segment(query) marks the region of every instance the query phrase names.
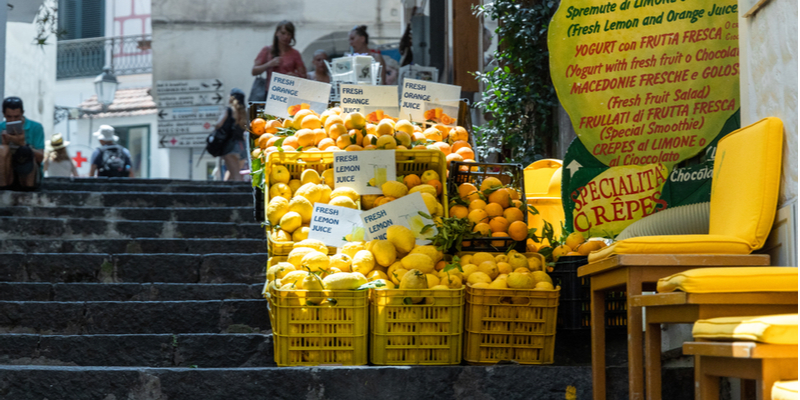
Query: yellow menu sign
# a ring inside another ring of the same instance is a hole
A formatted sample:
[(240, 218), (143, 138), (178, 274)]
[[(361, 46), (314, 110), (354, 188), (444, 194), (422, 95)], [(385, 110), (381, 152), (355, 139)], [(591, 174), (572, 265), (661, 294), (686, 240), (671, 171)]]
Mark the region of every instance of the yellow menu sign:
[(563, 0), (551, 21), (548, 34), (551, 75), (558, 97), (570, 116), (577, 135), (590, 153), (607, 166), (663, 164), (669, 167), (696, 154), (717, 136), (726, 120), (739, 109), (739, 83), (738, 12), (736, 0), (625, 0), (600, 2), (596, 0)]

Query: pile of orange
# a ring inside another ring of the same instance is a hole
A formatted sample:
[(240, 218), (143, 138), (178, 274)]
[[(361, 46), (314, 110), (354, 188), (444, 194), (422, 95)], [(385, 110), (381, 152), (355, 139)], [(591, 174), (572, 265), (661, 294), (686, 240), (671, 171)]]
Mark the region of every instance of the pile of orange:
[[(453, 201), (448, 214), (452, 217), (469, 219), (472, 225), (472, 231), (483, 237), (509, 237), (516, 241), (525, 241), (528, 237), (528, 227), (524, 220), (526, 209), (520, 198), (520, 193), (516, 188), (504, 186), (498, 178), (488, 177), (481, 182), (480, 189), (471, 183), (462, 183), (458, 188), (458, 196), (461, 201)], [(504, 246), (504, 241), (492, 241), (492, 246)]]

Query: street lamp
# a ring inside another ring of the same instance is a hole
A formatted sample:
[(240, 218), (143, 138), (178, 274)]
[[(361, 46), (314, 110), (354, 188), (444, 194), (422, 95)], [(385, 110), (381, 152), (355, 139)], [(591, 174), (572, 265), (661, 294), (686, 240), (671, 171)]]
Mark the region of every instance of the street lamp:
[(98, 102), (102, 104), (104, 111), (114, 101), (115, 93), (119, 84), (115, 75), (112, 74), (109, 67), (104, 67), (102, 74), (98, 75), (94, 81), (96, 95)]

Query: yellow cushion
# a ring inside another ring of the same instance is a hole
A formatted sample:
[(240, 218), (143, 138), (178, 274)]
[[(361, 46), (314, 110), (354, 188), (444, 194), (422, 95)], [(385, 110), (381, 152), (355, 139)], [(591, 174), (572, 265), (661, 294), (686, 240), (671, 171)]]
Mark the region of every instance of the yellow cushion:
[[(692, 333), (695, 338), (726, 341), (753, 341), (771, 344), (798, 344), (798, 314), (783, 314), (781, 315), (757, 316), (727, 317), (715, 318), (704, 320), (698, 320), (694, 325)], [(792, 356), (797, 357), (797, 353)]]
[(689, 270), (659, 279), (657, 286), (657, 292), (668, 292), (679, 290), (690, 293), (721, 293), (744, 292), (798, 292), (798, 269), (794, 267), (720, 267), (718, 268), (702, 268)]
[(792, 381), (778, 381), (773, 384), (771, 395), (771, 400), (798, 400), (798, 380)]
[(745, 241), (753, 251), (762, 247), (771, 229), (776, 211), (779, 192), (783, 137), (783, 124), (779, 118), (769, 117), (733, 132), (720, 139), (715, 157), (711, 197), (709, 234), (736, 236)]
[(719, 235), (668, 235), (664, 236), (647, 236), (625, 239), (589, 254), (588, 262), (594, 262), (615, 254), (747, 254), (751, 253), (751, 248), (747, 242), (736, 237)]

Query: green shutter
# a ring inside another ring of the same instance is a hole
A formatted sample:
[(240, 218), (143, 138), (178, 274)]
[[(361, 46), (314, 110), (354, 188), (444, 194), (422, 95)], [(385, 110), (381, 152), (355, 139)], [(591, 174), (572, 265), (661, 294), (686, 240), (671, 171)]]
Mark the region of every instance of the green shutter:
[(60, 39), (65, 40), (88, 38), (101, 37), (105, 37), (105, 0), (59, 0), (59, 26), (66, 34)]

